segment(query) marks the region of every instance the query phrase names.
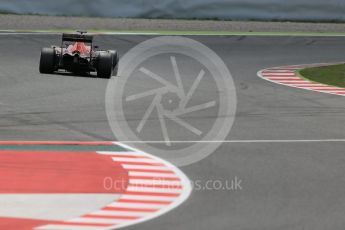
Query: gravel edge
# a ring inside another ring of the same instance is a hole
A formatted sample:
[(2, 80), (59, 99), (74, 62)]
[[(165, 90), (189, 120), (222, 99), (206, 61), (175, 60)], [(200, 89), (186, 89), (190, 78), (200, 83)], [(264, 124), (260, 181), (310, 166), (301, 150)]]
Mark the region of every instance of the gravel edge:
[(0, 30), (47, 30), (70, 29), (74, 30), (78, 29), (87, 30), (120, 30), (161, 31), (215, 31), (220, 32), (224, 31), (247, 32), (305, 32), (330, 33), (334, 32), (339, 33), (345, 32), (345, 23), (312, 23), (290, 22), (265, 22), (243, 21), (223, 21), (201, 20), (177, 20), (155, 19), (134, 19), (112, 18), (101, 18), (48, 16), (0, 14)]

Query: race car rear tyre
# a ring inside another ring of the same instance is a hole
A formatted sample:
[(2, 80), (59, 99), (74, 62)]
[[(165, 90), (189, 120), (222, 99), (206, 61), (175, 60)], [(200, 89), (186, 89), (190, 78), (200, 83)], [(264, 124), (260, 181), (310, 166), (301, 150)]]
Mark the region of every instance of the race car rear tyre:
[(53, 48), (42, 48), (41, 52), (39, 68), (40, 73), (47, 73), (45, 74), (53, 73), (55, 70), (55, 52)]
[(117, 60), (117, 63), (113, 70), (113, 76), (117, 76), (118, 74), (118, 65), (119, 65)]
[(113, 76), (117, 76), (118, 70), (119, 56), (117, 52), (118, 51), (113, 50), (109, 50), (109, 53), (111, 53), (113, 57)]
[(108, 52), (112, 54), (113, 58), (113, 69), (115, 67), (118, 61), (118, 56), (117, 51), (113, 50), (109, 50)]
[(111, 78), (113, 71), (113, 57), (111, 53), (107, 52), (101, 52), (98, 57), (98, 64), (97, 73), (97, 77), (102, 78)]

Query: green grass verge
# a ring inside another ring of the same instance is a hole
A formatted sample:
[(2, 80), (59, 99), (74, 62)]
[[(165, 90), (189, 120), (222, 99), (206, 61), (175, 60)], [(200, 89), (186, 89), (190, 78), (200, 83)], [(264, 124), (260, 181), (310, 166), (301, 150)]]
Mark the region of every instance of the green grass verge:
[(298, 71), (298, 74), (304, 78), (316, 82), (329, 85), (345, 88), (345, 64), (337, 64), (335, 65), (325, 66), (308, 68)]

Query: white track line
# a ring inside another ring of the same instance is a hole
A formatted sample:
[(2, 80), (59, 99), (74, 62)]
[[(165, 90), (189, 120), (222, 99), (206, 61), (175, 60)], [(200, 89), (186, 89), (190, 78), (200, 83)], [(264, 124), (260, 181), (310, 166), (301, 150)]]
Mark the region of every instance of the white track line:
[[(307, 143), (314, 142), (345, 142), (345, 139), (339, 139), (336, 138), (332, 139), (262, 139), (242, 140), (210, 140), (190, 141), (185, 141), (181, 140), (173, 141), (169, 141), (172, 143), (281, 143), (290, 143), (303, 142)], [(136, 144), (134, 143), (141, 144), (139, 143), (146, 144), (144, 143), (157, 144), (163, 144), (166, 142), (164, 141), (123, 141), (126, 143), (131, 143)]]

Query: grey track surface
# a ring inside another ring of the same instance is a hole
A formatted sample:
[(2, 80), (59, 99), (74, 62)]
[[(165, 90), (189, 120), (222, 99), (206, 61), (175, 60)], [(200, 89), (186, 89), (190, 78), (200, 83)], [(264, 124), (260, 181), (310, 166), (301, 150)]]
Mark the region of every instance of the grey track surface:
[[(342, 229), (345, 224), (345, 166), (344, 143), (224, 143), (209, 157), (197, 163), (181, 168), (191, 180), (228, 180), (236, 176), (242, 180), (243, 191), (194, 191), (189, 199), (178, 208), (161, 217), (126, 229), (165, 230), (187, 229), (192, 230), (217, 230), (240, 229), (271, 230), (311, 229), (315, 230), (334, 229)], [(223, 37), (192, 37), (211, 48), (221, 57), (231, 70), (237, 90), (238, 108), (233, 128), (227, 139), (310, 139), (345, 138), (344, 126), (345, 118), (345, 99), (341, 97), (296, 89), (274, 84), (260, 79), (256, 75), (257, 71), (266, 67), (294, 64), (344, 61), (345, 46), (342, 38), (282, 37), (265, 37), (225, 36)], [(60, 42), (59, 38), (51, 35), (0, 36), (0, 140), (114, 140), (113, 136), (107, 122), (104, 103), (106, 80), (62, 75), (39, 75), (38, 69), (40, 47)], [(97, 39), (103, 48), (117, 47), (121, 55), (139, 42), (150, 38), (143, 36), (105, 36)], [(146, 82), (133, 82), (134, 86)]]
[(40, 30), (45, 29), (70, 29), (74, 30), (79, 29), (88, 30), (92, 29), (115, 30), (169, 30), (192, 31), (224, 31), (247, 32), (345, 32), (345, 23), (311, 23), (281, 22), (229, 21), (195, 20), (172, 20), (150, 19), (132, 19), (110, 18), (98, 18), (76, 17), (63, 17), (28, 15), (20, 15), (0, 14), (0, 29), (4, 30), (9, 29), (22, 29), (26, 30), (31, 29), (36, 29)]

